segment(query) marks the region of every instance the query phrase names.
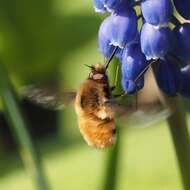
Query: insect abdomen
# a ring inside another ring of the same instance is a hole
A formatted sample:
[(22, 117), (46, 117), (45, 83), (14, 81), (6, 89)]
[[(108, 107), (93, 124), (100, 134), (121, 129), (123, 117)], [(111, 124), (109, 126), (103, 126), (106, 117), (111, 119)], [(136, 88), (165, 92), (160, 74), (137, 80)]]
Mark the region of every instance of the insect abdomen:
[(113, 119), (107, 120), (103, 120), (96, 118), (89, 119), (90, 116), (87, 116), (87, 119), (84, 115), (82, 118), (78, 118), (78, 125), (81, 133), (88, 144), (89, 145), (98, 148), (102, 148), (110, 146), (115, 143), (115, 134), (116, 130), (115, 127), (115, 123)]

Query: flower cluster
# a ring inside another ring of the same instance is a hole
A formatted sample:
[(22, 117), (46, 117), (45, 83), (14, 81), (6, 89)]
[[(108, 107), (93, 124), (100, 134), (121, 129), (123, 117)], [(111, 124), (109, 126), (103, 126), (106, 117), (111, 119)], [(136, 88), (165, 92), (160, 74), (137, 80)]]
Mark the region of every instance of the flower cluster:
[(173, 5), (174, 5), (179, 14), (186, 19), (190, 19), (190, 0), (173, 0), (173, 4), (172, 4), (171, 0), (94, 0), (94, 6), (96, 11), (101, 13), (108, 12), (112, 13), (104, 19), (99, 29), (98, 37), (99, 51), (108, 59), (115, 51), (115, 56), (120, 60), (122, 71), (122, 85), (124, 90), (129, 94), (133, 94), (144, 86), (144, 73), (154, 60), (156, 78), (159, 86), (165, 93), (171, 96), (175, 95), (179, 93), (185, 96), (190, 96), (190, 85), (188, 85), (188, 81), (190, 81), (190, 65), (188, 65), (188, 61), (190, 61), (190, 23), (186, 22), (182, 24), (174, 14), (173, 9)]

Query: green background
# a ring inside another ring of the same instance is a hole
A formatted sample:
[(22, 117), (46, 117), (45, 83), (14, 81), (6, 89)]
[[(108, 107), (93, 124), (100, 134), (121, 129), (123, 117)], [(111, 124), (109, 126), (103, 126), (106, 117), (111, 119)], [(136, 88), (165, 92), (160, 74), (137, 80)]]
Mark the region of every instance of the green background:
[[(103, 62), (103, 58), (98, 51), (97, 44), (97, 34), (99, 25), (104, 17), (94, 12), (91, 1), (81, 0), (53, 0), (2, 0), (0, 3), (0, 53), (12, 80), (18, 90), (22, 85), (37, 83), (52, 79), (58, 79), (65, 89), (76, 89), (79, 85), (86, 77), (89, 71), (83, 64), (94, 64), (98, 62)], [(143, 127), (129, 126), (122, 129), (121, 142), (121, 155), (119, 163), (119, 170), (117, 188), (119, 190), (124, 190), (128, 189), (133, 190), (182, 190), (181, 182), (174, 150), (167, 124), (163, 121), (148, 127)], [(107, 150), (99, 150), (93, 149), (87, 146), (81, 137), (77, 128), (76, 118), (72, 104), (59, 113), (59, 130), (58, 134), (36, 142), (37, 147), (41, 154), (48, 182), (52, 190), (72, 190), (79, 189), (83, 190), (88, 189), (94, 190), (101, 189), (103, 183), (105, 171), (106, 154)], [(19, 189), (32, 190), (34, 189), (29, 176), (26, 173), (19, 157), (15, 152), (9, 152), (1, 146), (0, 161), (0, 190), (15, 190)]]

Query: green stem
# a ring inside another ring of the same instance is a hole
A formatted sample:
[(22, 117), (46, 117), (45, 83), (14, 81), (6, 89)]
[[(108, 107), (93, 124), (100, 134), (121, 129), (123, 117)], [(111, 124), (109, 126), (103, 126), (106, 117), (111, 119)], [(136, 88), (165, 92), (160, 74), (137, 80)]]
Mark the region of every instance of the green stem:
[(170, 99), (170, 104), (174, 107), (175, 111), (174, 112), (170, 118), (168, 118), (168, 123), (173, 142), (177, 157), (181, 174), (183, 185), (185, 190), (189, 190), (190, 188), (190, 141), (186, 116), (182, 101), (180, 97), (178, 97), (171, 100)]
[(109, 149), (107, 154), (106, 171), (105, 184), (103, 189), (106, 190), (116, 190), (117, 188), (117, 180), (118, 168), (119, 158), (120, 142), (119, 128), (117, 125), (117, 140), (115, 145)]
[(17, 143), (18, 144), (20, 153), (26, 168), (27, 168), (33, 178), (33, 179), (36, 184), (36, 189), (41, 190), (46, 190), (48, 189), (43, 172), (42, 166), (39, 158), (35, 150), (33, 145), (29, 134), (28, 133), (26, 126), (25, 121), (24, 121), (18, 106), (17, 99), (10, 82), (8, 75), (4, 66), (1, 62), (0, 64), (0, 96), (1, 96), (6, 119), (9, 124), (11, 130), (13, 135), (14, 136)]

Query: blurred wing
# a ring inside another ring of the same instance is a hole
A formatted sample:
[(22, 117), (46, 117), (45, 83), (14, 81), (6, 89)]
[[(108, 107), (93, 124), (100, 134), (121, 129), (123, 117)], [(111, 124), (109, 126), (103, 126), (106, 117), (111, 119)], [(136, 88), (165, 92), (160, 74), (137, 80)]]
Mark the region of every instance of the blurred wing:
[(53, 88), (47, 87), (41, 88), (31, 85), (29, 86), (23, 87), (21, 90), (21, 95), (23, 99), (26, 99), (36, 104), (40, 105), (45, 108), (50, 109), (61, 109), (74, 100), (76, 95), (76, 92), (65, 92), (61, 91), (57, 88)]
[(160, 102), (148, 103), (142, 102), (138, 102), (137, 104), (133, 102), (125, 100), (127, 101), (123, 102), (119, 102), (115, 100), (113, 100), (109, 102), (110, 106), (112, 106), (112, 108), (116, 114), (116, 116), (121, 117), (125, 117), (126, 115), (131, 116), (135, 115), (139, 115), (139, 113), (143, 113), (147, 115), (149, 118), (150, 114), (154, 114), (161, 113), (163, 110), (165, 114), (167, 112), (170, 116), (171, 112), (170, 109), (166, 106), (164, 105)]
[(166, 103), (161, 92), (158, 87), (151, 69), (149, 69), (145, 76), (145, 85), (143, 89), (138, 92), (138, 95), (137, 102), (131, 101), (126, 99), (125, 101), (118, 104), (113, 102), (115, 113), (118, 113), (119, 117), (119, 120), (123, 121), (122, 122), (122, 124), (125, 123), (128, 125), (148, 126), (154, 123), (167, 118), (172, 114), (172, 110), (171, 109)]
[(119, 122), (121, 122), (123, 124), (135, 126), (141, 126), (146, 127), (144, 126), (149, 126), (159, 121), (163, 120), (167, 118), (171, 115), (172, 112), (171, 111), (168, 107), (166, 107), (159, 103), (149, 104), (140, 104), (139, 102), (138, 107), (135, 106), (137, 105), (131, 105), (130, 107), (123, 105), (118, 107), (121, 107), (119, 108), (115, 107), (115, 110), (118, 116)]

